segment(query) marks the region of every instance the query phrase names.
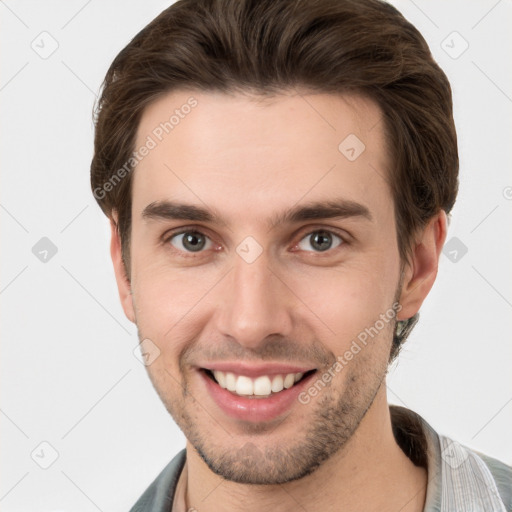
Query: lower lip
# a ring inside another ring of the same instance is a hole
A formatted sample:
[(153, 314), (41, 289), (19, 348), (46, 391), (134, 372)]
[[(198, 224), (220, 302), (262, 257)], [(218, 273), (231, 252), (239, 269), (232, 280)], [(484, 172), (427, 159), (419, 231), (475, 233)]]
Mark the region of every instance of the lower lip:
[(260, 397), (250, 398), (235, 394), (221, 387), (201, 370), (199, 372), (211, 396), (220, 409), (229, 416), (240, 420), (252, 422), (260, 422), (272, 420), (287, 412), (298, 399), (298, 395), (307, 387), (308, 383), (315, 373), (308, 376), (292, 387), (271, 395), (265, 398)]

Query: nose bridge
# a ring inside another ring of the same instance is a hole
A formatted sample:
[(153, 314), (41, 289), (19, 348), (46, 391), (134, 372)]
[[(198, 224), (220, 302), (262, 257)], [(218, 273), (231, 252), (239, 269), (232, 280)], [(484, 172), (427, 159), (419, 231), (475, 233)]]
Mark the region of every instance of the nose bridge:
[(290, 300), (284, 286), (269, 267), (269, 259), (263, 251), (255, 260), (244, 259), (244, 255), (236, 254), (233, 260), (233, 269), (230, 273), (230, 277), (224, 284), (222, 291), (223, 298), (221, 308), (218, 327), (223, 335), (228, 335), (242, 345), (254, 348), (268, 336), (272, 334), (288, 335), (291, 329)]

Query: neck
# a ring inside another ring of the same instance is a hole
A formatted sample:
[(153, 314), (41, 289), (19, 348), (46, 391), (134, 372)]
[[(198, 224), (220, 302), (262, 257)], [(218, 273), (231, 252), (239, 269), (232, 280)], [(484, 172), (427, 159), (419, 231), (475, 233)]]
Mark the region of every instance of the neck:
[(254, 512), (268, 509), (277, 512), (295, 511), (299, 508), (310, 510), (357, 512), (363, 509), (367, 511), (421, 512), (424, 506), (427, 481), (427, 469), (415, 466), (397, 445), (393, 434), (384, 381), (376, 398), (349, 442), (311, 474), (301, 479), (278, 485), (246, 485), (227, 481), (212, 472), (189, 443), (187, 443), (187, 462), (183, 478), (187, 478), (186, 507), (194, 507), (202, 512)]

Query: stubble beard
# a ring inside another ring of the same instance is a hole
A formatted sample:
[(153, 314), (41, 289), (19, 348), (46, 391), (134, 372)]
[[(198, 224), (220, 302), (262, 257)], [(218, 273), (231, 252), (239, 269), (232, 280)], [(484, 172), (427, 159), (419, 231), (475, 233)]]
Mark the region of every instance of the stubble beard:
[[(298, 428), (294, 439), (278, 437), (274, 431), (279, 431), (279, 425), (246, 424), (246, 432), (255, 438), (240, 445), (236, 443), (236, 434), (231, 435), (208, 417), (205, 423), (205, 411), (189, 393), (185, 384), (179, 403), (161, 396), (165, 406), (196, 451), (212, 472), (229, 481), (244, 484), (269, 485), (281, 484), (300, 479), (312, 473), (323, 463), (345, 447), (356, 431), (360, 423), (371, 406), (385, 378), (387, 365), (377, 368), (361, 354), (361, 360), (342, 369), (346, 373), (343, 393), (337, 397), (337, 388), (333, 385), (323, 388), (317, 397), (309, 403), (298, 407), (311, 408), (307, 423)], [(226, 440), (224, 445), (218, 442), (219, 437)], [(315, 379), (322, 378), (319, 371)], [(220, 433), (213, 434), (218, 428)], [(278, 423), (285, 423), (287, 418)], [(265, 442), (265, 436), (270, 440)]]
[[(396, 321), (389, 324), (371, 343), (373, 347), (365, 347), (341, 372), (344, 376), (343, 386), (336, 386), (336, 376), (328, 387), (323, 388), (315, 399), (299, 407), (311, 408), (307, 424), (303, 424), (298, 428), (296, 437), (290, 440), (290, 435), (283, 439), (273, 433), (286, 418), (270, 427), (264, 424), (246, 424), (246, 432), (255, 438), (241, 445), (237, 444), (235, 434), (231, 435), (205, 412), (205, 408), (190, 394), (187, 380), (181, 386), (181, 397), (166, 395), (166, 378), (159, 384), (148, 368), (150, 379), (166, 408), (191, 444), (211, 471), (229, 481), (243, 484), (264, 485), (282, 484), (300, 479), (312, 473), (334, 455), (345, 448), (373, 403), (385, 380), (388, 368), (389, 353)], [(395, 293), (395, 302), (399, 301), (403, 272)], [(266, 438), (275, 437), (275, 442), (261, 442)], [(313, 380), (321, 379), (322, 372), (318, 371)], [(224, 445), (216, 441), (220, 438), (226, 439)], [(181, 374), (185, 375), (184, 368), (180, 362)]]

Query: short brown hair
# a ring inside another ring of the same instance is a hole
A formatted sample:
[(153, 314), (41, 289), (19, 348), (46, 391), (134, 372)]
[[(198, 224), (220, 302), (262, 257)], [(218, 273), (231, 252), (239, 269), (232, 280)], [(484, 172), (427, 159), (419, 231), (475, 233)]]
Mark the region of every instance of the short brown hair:
[(104, 186), (130, 160), (140, 119), (145, 107), (164, 94), (180, 88), (226, 92), (245, 92), (267, 95), (300, 88), (312, 92), (339, 94), (352, 92), (364, 95), (375, 101), (381, 109), (392, 161), (389, 182), (394, 200), (399, 253), (402, 261), (408, 260), (414, 235), (441, 209), (449, 213), (455, 202), (458, 186), (458, 158), (456, 134), (453, 118), (451, 89), (447, 77), (434, 60), (423, 37), (392, 5), (380, 0), (180, 0), (164, 11), (133, 38), (117, 56), (107, 72), (96, 108), (95, 151), (91, 166), (91, 182), (94, 195), (105, 214), (110, 217), (117, 212), (125, 266), (129, 277), (129, 248), (131, 224), (131, 172), (106, 190)]

